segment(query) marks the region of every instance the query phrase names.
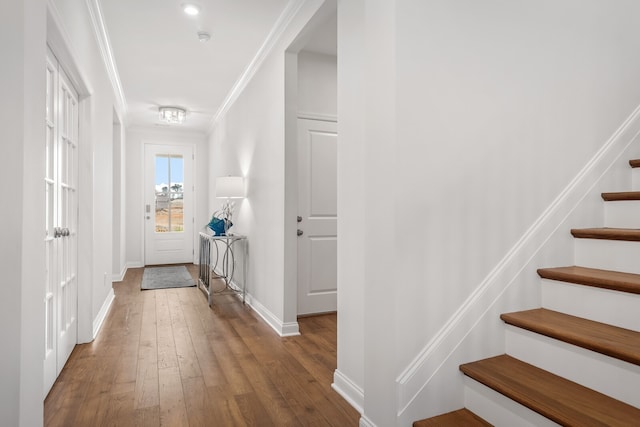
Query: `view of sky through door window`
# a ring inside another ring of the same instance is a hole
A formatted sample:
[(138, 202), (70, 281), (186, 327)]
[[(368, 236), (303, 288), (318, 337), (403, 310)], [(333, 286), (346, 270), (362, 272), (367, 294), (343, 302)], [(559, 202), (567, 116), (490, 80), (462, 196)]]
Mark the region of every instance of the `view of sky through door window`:
[(184, 216), (183, 209), (184, 161), (181, 155), (157, 155), (155, 161), (155, 232), (182, 232), (184, 229)]

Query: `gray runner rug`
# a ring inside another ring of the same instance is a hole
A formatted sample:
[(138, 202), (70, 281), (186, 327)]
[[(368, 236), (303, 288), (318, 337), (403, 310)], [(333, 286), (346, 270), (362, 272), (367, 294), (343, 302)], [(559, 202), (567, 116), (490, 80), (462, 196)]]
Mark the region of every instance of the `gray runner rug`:
[(185, 266), (172, 266), (170, 267), (146, 267), (144, 270), (141, 286), (141, 290), (160, 289), (183, 287), (192, 287), (197, 285)]

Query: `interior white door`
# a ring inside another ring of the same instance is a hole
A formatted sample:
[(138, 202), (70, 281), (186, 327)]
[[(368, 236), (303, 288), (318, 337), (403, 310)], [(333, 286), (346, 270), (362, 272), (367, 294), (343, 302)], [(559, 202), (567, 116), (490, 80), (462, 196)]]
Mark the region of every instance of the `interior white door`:
[(337, 124), (333, 122), (299, 119), (298, 124), (298, 236), (298, 315), (337, 311), (337, 280)]
[(145, 199), (144, 203), (145, 229), (145, 265), (185, 263), (193, 262), (194, 253), (193, 178), (193, 146), (172, 145), (145, 144)]
[(46, 111), (45, 124), (46, 128), (45, 201), (46, 218), (45, 231), (46, 268), (45, 325), (44, 395), (46, 395), (64, 366), (77, 342), (77, 229), (78, 207), (77, 173), (78, 151), (78, 97), (68, 78), (57, 62), (52, 53), (48, 52), (46, 66)]

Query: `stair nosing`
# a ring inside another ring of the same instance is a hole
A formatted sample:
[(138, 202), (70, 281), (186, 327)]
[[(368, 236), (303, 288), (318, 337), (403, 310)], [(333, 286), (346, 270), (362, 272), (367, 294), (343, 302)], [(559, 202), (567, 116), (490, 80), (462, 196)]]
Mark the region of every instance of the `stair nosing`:
[(625, 192), (607, 192), (601, 193), (601, 196), (604, 201), (640, 201), (640, 191), (627, 191)]
[(640, 241), (640, 229), (619, 228), (607, 227), (600, 228), (591, 228), (571, 229), (571, 234), (576, 238), (581, 238), (605, 240), (626, 241)]
[[(607, 356), (640, 366), (640, 332), (566, 314), (543, 308), (510, 313), (505, 313), (500, 316), (505, 323), (542, 335), (593, 351)], [(592, 334), (588, 336), (585, 330), (589, 330)], [(566, 324), (573, 324), (570, 329)]]
[[(578, 266), (572, 266), (568, 267), (541, 268), (537, 270), (539, 276), (544, 279), (564, 282), (628, 293), (636, 294), (640, 294), (640, 274), (629, 273), (610, 270), (596, 269)], [(604, 278), (608, 274), (615, 277)]]
[[(466, 375), (514, 401), (547, 418), (562, 425), (610, 425), (633, 426), (638, 424), (630, 424), (627, 415), (632, 412), (632, 421), (640, 418), (640, 409), (561, 377), (514, 358), (507, 354), (460, 365), (460, 370)], [(612, 418), (614, 411), (624, 412), (623, 418)], [(537, 389), (543, 382), (546, 387), (545, 393)], [(576, 397), (581, 396), (569, 403), (565, 396)], [(503, 370), (496, 370), (494, 364), (498, 365)], [(614, 425), (611, 421), (618, 421)], [(526, 383), (522, 378), (526, 377)]]

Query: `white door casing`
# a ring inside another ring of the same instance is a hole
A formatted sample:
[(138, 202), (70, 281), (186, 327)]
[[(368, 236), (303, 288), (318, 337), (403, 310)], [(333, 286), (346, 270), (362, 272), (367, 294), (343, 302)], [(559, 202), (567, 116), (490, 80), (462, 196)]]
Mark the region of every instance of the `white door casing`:
[(336, 122), (298, 119), (298, 214), (301, 220), (298, 224), (298, 229), (303, 232), (298, 238), (298, 315), (337, 311), (337, 126)]
[(45, 230), (46, 267), (45, 294), (45, 348), (44, 371), (44, 395), (46, 395), (64, 366), (77, 342), (77, 313), (78, 285), (77, 281), (78, 167), (78, 96), (69, 79), (59, 65), (53, 54), (49, 51), (46, 60), (46, 110), (45, 125), (46, 129), (45, 198), (46, 221)]
[(193, 232), (194, 228), (193, 201), (194, 194), (193, 173), (193, 147), (183, 145), (144, 144), (145, 198), (144, 202), (145, 242), (145, 265), (185, 263), (193, 262), (194, 256), (194, 241)]

